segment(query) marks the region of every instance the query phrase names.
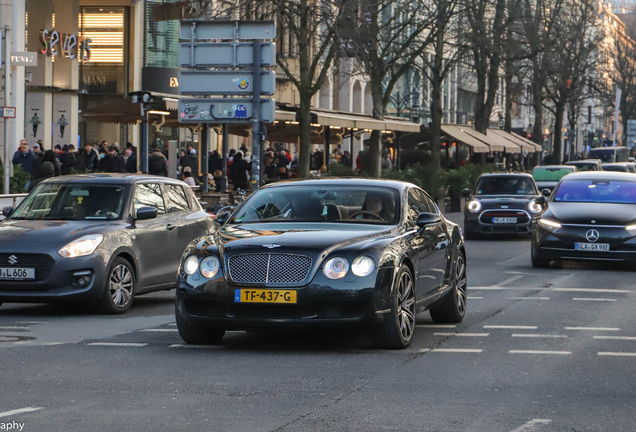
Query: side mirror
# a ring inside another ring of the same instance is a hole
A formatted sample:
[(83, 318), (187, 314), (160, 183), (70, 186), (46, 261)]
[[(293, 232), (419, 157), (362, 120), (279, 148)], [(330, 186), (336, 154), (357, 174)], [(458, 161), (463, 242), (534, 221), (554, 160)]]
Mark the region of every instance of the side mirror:
[(423, 227), (427, 225), (438, 223), (442, 220), (439, 214), (427, 212), (423, 212), (418, 215), (417, 224), (419, 227)]
[(14, 208), (10, 206), (9, 206), (2, 208), (2, 213), (5, 218), (9, 218), (13, 212), (14, 210)]
[(231, 215), (231, 212), (226, 210), (220, 210), (216, 215), (214, 219), (214, 220), (217, 224), (222, 225), (226, 223), (229, 219)]
[(546, 197), (544, 196), (539, 196), (541, 197), (537, 197), (535, 200), (536, 203), (541, 206), (545, 205), (546, 201)]
[(157, 217), (158, 216), (158, 212), (157, 208), (153, 207), (142, 207), (137, 210), (137, 213), (136, 220), (144, 220), (153, 219)]
[(550, 196), (552, 192), (551, 190), (546, 188), (541, 191), (542, 195), (547, 198), (548, 197)]
[(470, 197), (471, 194), (469, 189), (467, 188), (465, 188), (461, 190), (461, 195), (466, 198)]

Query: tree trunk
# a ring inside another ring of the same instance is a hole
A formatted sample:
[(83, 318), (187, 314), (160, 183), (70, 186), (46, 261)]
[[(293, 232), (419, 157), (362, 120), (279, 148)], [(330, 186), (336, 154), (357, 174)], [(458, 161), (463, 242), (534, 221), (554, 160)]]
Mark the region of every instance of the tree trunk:
[[(382, 151), (381, 130), (373, 130), (370, 137), (369, 156), (369, 167), (368, 167), (370, 176), (377, 178), (381, 177), (381, 165)], [(371, 74), (371, 84), (373, 108), (373, 118), (380, 120), (384, 119), (385, 112), (384, 99), (384, 94), (382, 82), (383, 74)]]
[(431, 133), (431, 164), (433, 170), (439, 170), (441, 166), (441, 134), (442, 114), (443, 116), (441, 99), (442, 95), (442, 81), (438, 70), (432, 70), (431, 89), (431, 118), (432, 122)]
[(513, 102), (513, 97), (511, 89), (512, 88), (513, 72), (513, 66), (511, 61), (507, 61), (505, 68), (505, 99), (504, 130), (507, 132), (511, 132), (512, 126), (512, 113), (511, 113)]
[(311, 151), (311, 96), (301, 94), (300, 100), (299, 115), (300, 143), (299, 146), (298, 173), (298, 178), (309, 178)]
[(485, 105), (486, 77), (485, 73), (481, 73), (477, 72), (477, 91), (475, 105), (475, 129), (479, 132), (486, 133), (487, 128), (485, 116)]
[(562, 158), (561, 154), (562, 150), (563, 118), (565, 106), (562, 102), (559, 101), (555, 103), (555, 126), (553, 148), (553, 158), (554, 164), (562, 164)]

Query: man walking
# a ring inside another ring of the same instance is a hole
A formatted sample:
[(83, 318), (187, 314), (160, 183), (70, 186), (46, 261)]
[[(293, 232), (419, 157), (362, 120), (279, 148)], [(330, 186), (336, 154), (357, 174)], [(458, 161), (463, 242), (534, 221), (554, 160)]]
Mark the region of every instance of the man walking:
[(167, 161), (165, 157), (158, 146), (152, 149), (148, 159), (148, 174), (153, 175), (168, 177), (168, 172)]
[(37, 159), (34, 153), (30, 149), (25, 139), (20, 140), (20, 149), (16, 151), (13, 157), (12, 162), (14, 166), (21, 166), (23, 170), (33, 176), (34, 172), (35, 163)]

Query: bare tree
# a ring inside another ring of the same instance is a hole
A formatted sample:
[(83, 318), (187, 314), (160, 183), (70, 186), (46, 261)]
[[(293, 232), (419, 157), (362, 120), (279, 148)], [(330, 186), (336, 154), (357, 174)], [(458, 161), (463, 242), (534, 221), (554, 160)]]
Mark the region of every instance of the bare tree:
[[(348, 53), (358, 61), (363, 73), (368, 76), (373, 102), (373, 117), (380, 120), (384, 119), (387, 107), (390, 101), (392, 92), (401, 77), (413, 68), (415, 61), (429, 45), (421, 39), (426, 38), (424, 32), (430, 24), (431, 16), (424, 0), (347, 0), (350, 24), (343, 30), (343, 45)], [(370, 175), (375, 176), (381, 175), (381, 130), (375, 130), (371, 132), (370, 147)]]

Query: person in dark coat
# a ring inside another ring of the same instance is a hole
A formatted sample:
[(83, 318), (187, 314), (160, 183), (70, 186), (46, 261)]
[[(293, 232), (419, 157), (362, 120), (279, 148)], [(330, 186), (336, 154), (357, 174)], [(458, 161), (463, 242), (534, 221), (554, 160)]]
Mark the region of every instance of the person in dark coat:
[(198, 157), (196, 153), (197, 152), (191, 152), (187, 154), (182, 162), (182, 165), (184, 168), (189, 166), (194, 177), (199, 177), (199, 164)]
[(40, 168), (44, 162), (51, 162), (54, 167), (54, 176), (61, 176), (61, 164), (59, 160), (58, 155), (54, 150), (48, 150), (42, 153), (44, 154), (37, 161), (34, 173), (39, 173)]
[(165, 157), (158, 146), (152, 149), (148, 159), (148, 174), (153, 175), (168, 177), (168, 170), (166, 157)]
[(234, 186), (234, 190), (241, 189), (245, 190), (249, 190), (249, 183), (247, 173), (251, 170), (251, 166), (243, 158), (243, 154), (241, 151), (237, 151), (233, 158), (233, 162), (230, 168), (230, 177)]
[(35, 171), (34, 171), (37, 158), (34, 153), (30, 150), (27, 142), (24, 139), (20, 141), (20, 149), (14, 153), (13, 157), (12, 162), (14, 166), (20, 165), (24, 171), (29, 173), (33, 177)]
[(208, 160), (208, 171), (209, 173), (213, 173), (218, 170), (222, 170), (222, 162), (223, 162), (221, 157), (217, 150), (215, 150), (209, 155)]
[(96, 150), (95, 151), (91, 142), (86, 143), (84, 149), (80, 153), (80, 157), (83, 168), (87, 170), (89, 173), (93, 173), (96, 169), (99, 162), (99, 156)]
[(62, 153), (59, 157), (60, 161), (62, 165), (61, 169), (62, 175), (68, 175), (71, 173), (71, 169), (76, 168), (77, 162), (76, 158), (74, 153), (70, 151), (69, 146), (65, 145), (62, 148)]
[(125, 173), (125, 160), (123, 156), (119, 152), (119, 147), (113, 144), (109, 147), (108, 152), (98, 165), (98, 170), (109, 173)]
[(51, 178), (55, 176), (55, 165), (51, 162), (47, 161), (42, 163), (40, 167), (38, 172), (30, 183), (28, 190), (30, 192), (41, 182), (46, 179)]
[(131, 145), (130, 147), (127, 147), (125, 151), (127, 155), (126, 162), (126, 172), (131, 173), (138, 173), (137, 162), (137, 148)]

